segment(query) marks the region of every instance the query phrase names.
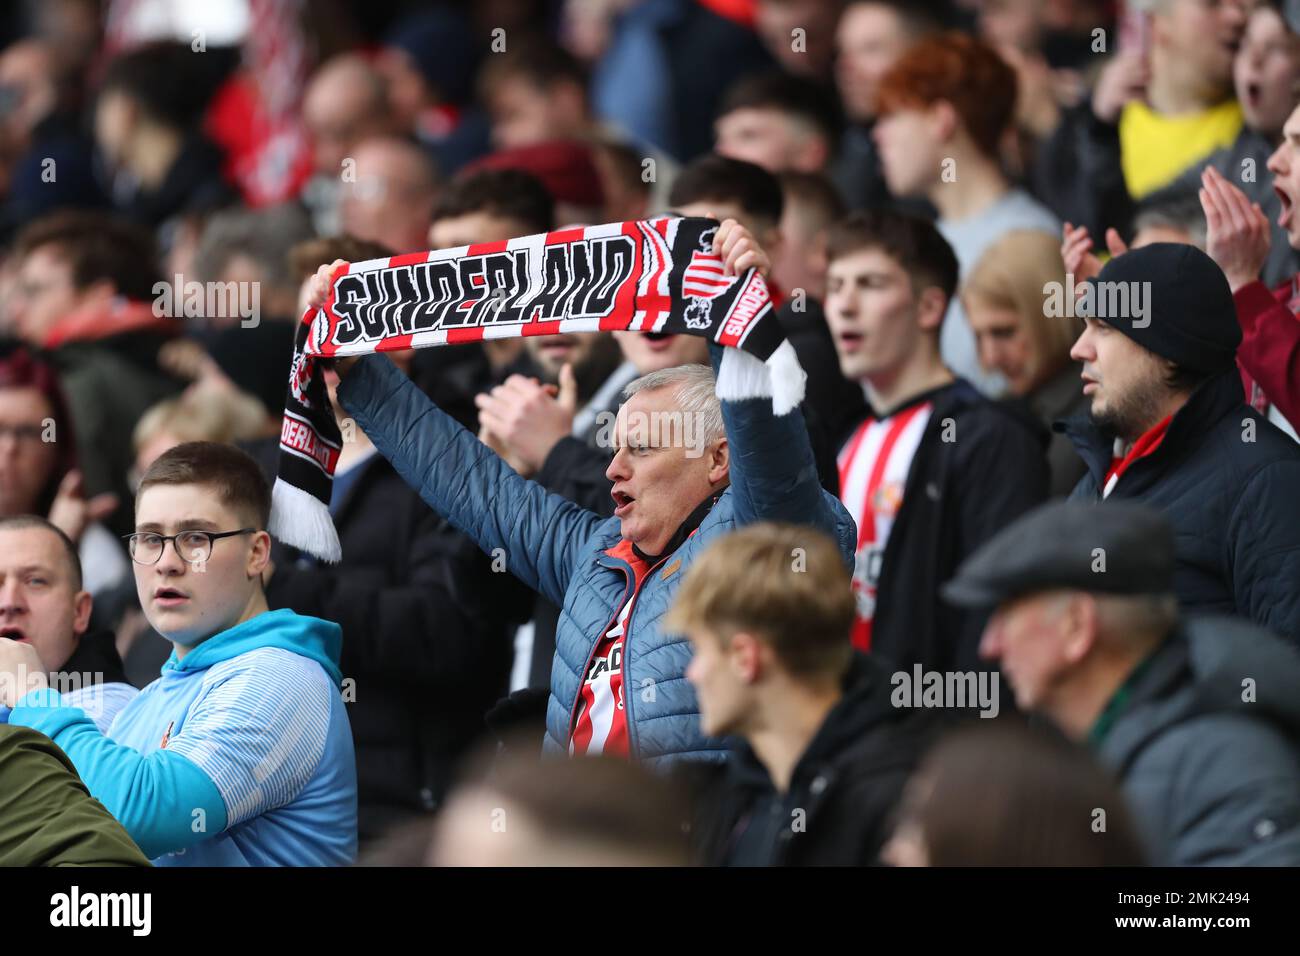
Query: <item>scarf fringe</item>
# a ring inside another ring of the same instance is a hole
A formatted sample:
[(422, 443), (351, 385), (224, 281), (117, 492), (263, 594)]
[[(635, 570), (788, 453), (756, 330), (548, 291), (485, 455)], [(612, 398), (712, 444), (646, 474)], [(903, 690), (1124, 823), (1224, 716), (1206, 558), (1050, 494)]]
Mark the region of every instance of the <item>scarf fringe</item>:
[(721, 400), (735, 401), (756, 398), (772, 398), (774, 415), (785, 415), (797, 408), (805, 397), (807, 376), (800, 365), (793, 346), (785, 340), (765, 362), (738, 348), (725, 348), (720, 363), (715, 392)]
[(272, 490), (272, 508), (267, 530), (276, 539), (286, 545), (305, 551), (330, 564), (337, 564), (342, 560), (341, 545), (329, 508), (311, 494), (277, 477)]

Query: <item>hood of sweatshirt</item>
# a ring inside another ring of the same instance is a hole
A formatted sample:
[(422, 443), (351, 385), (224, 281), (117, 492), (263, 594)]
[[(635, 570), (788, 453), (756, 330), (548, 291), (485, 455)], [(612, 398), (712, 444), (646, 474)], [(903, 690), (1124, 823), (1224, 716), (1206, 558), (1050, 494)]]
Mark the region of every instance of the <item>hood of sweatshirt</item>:
[(162, 671), (197, 672), (250, 651), (268, 647), (280, 648), (315, 661), (323, 667), (337, 687), (341, 687), (342, 675), (339, 666), (342, 638), (339, 624), (313, 617), (298, 614), (288, 608), (265, 612), (208, 638), (189, 651), (183, 659), (178, 659), (174, 651), (163, 666)]

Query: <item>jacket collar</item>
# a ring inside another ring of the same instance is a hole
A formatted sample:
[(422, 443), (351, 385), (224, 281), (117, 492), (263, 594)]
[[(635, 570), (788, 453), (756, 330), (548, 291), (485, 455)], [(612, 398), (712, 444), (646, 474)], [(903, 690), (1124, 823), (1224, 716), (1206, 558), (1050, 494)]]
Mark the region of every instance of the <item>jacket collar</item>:
[[(1201, 384), (1174, 415), (1160, 446), (1142, 461), (1157, 464), (1173, 460), (1200, 444), (1214, 425), (1234, 409), (1245, 403), (1240, 374), (1234, 365)], [(1065, 434), (1071, 439), (1100, 489), (1104, 485), (1106, 474), (1113, 460), (1115, 433), (1097, 425), (1087, 411), (1053, 424), (1054, 430)]]

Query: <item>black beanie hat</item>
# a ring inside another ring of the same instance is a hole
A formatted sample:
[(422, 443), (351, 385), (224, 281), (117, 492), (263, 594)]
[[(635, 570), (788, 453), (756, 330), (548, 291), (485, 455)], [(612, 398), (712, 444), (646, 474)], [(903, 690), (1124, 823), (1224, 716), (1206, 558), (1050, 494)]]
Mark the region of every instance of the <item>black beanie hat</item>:
[(1186, 369), (1204, 373), (1220, 372), (1232, 366), (1242, 337), (1231, 289), (1221, 269), (1209, 256), (1194, 246), (1180, 243), (1156, 243), (1127, 252), (1110, 260), (1097, 277), (1089, 280), (1091, 308), (1083, 298), (1078, 305), (1077, 314), (1104, 322), (1127, 335), (1144, 348)]

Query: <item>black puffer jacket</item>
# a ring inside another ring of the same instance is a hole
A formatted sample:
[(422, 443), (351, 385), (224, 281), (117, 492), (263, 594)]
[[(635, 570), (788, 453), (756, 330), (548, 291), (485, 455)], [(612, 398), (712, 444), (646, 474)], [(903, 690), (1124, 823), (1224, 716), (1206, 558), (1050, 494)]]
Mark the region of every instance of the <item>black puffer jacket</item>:
[(1047, 430), (1021, 408), (984, 399), (969, 382), (959, 381), (916, 397), (909, 402), (933, 401), (933, 410), (907, 477), (902, 502), (884, 551), (870, 649), (906, 671), (919, 662), (926, 670), (953, 671), (989, 670), (978, 656), (978, 645), (988, 614), (983, 611), (957, 608), (940, 599), (939, 590), (967, 556), (1017, 517), (1047, 499), (1049, 478), (1046, 460)]
[[(276, 568), (266, 591), (269, 605), (338, 622), (343, 629), (342, 672), (355, 681), (348, 710), (356, 751), (359, 808), (358, 837), (365, 842), (414, 815), (435, 809), (445, 794), (456, 762), (486, 729), (482, 717), (506, 689), (511, 647), (505, 625), (485, 603), (493, 575), (490, 558), (429, 509), (378, 453), (368, 460), (333, 516), (344, 554), (339, 566), (318, 565), (277, 543), (272, 553)], [(274, 466), (275, 443), (258, 449), (264, 467)]]
[(1115, 771), (1148, 842), (1152, 860), (1161, 866), (1240, 865), (1300, 866), (1300, 655), (1274, 636), (1241, 621), (1204, 616), (1186, 621), (1151, 657), (1132, 680), (1126, 700), (1099, 746), (1100, 757)]
[[(1201, 613), (1220, 613), (1245, 617), (1300, 646), (1300, 446), (1244, 403), (1240, 376), (1235, 366), (1202, 384), (1173, 418), (1157, 450), (1135, 462), (1122, 475), (1109, 497), (1139, 500), (1161, 511), (1174, 528), (1176, 557), (1175, 590), (1184, 608)], [(1083, 416), (1055, 424), (1070, 436), (1088, 468), (1070, 498), (1098, 501), (1113, 456), (1114, 439)]]
[(786, 794), (778, 794), (769, 775), (748, 744), (738, 741), (727, 764), (691, 769), (695, 791), (694, 844), (701, 862), (710, 865), (757, 866), (874, 865), (893, 824), (892, 815), (907, 781), (939, 726), (928, 712), (891, 706), (890, 673), (882, 661), (857, 653), (844, 681), (844, 695), (830, 712), (795, 767)]

